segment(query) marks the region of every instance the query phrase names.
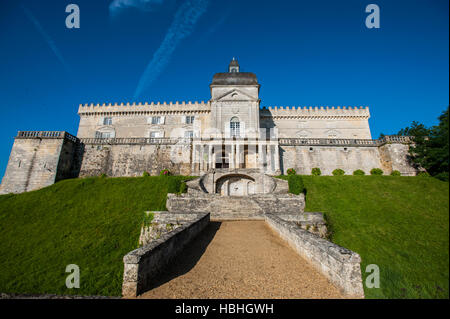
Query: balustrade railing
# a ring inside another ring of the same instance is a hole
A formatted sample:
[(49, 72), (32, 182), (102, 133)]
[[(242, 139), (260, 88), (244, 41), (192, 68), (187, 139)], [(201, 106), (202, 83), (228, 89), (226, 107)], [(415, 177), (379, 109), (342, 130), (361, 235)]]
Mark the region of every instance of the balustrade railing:
[[(201, 139), (193, 138), (170, 138), (166, 137), (158, 138), (82, 138), (80, 139), (64, 131), (19, 131), (16, 138), (65, 138), (74, 142), (80, 141), (82, 143), (86, 144), (109, 145), (140, 145), (145, 144), (164, 145), (187, 144), (191, 144), (193, 140), (201, 142)], [(390, 143), (400, 143), (405, 144), (413, 142), (413, 138), (409, 136), (385, 136), (379, 139), (350, 139), (328, 138), (279, 138), (278, 141), (281, 146), (357, 146), (366, 147), (375, 147)], [(223, 139), (221, 138), (217, 141), (230, 141), (235, 139)], [(236, 139), (240, 141), (247, 141), (247, 139)], [(203, 139), (203, 141), (207, 141), (211, 139)]]
[(16, 138), (45, 138), (49, 139), (54, 138), (66, 138), (74, 142), (78, 141), (78, 138), (65, 131), (19, 131)]
[(81, 138), (80, 141), (85, 144), (108, 145), (139, 145), (148, 144), (163, 145), (186, 144), (191, 144), (191, 138)]

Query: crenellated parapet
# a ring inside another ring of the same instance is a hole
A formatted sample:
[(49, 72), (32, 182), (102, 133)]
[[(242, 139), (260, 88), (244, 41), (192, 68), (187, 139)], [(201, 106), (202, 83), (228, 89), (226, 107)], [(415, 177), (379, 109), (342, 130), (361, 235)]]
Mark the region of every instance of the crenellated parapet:
[(370, 118), (369, 106), (352, 107), (350, 106), (330, 106), (332, 107), (326, 106), (302, 106), (270, 106), (268, 107), (263, 107), (260, 113), (262, 117), (285, 118), (327, 118), (331, 119), (336, 118)]
[(181, 102), (178, 101), (174, 102), (128, 103), (110, 103), (96, 104), (92, 103), (88, 104), (79, 104), (78, 115), (111, 114), (117, 115), (138, 114), (160, 114), (201, 112), (210, 112), (210, 103), (202, 101), (198, 102), (184, 101)]

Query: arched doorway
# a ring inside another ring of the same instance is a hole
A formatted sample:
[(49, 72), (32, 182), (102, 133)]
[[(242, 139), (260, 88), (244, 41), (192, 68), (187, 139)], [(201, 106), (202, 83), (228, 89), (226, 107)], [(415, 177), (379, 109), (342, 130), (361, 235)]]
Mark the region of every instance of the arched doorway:
[(223, 196), (244, 196), (251, 195), (255, 193), (255, 181), (251, 176), (231, 174), (230, 175), (226, 175), (220, 178), (216, 182), (216, 193), (220, 194)]

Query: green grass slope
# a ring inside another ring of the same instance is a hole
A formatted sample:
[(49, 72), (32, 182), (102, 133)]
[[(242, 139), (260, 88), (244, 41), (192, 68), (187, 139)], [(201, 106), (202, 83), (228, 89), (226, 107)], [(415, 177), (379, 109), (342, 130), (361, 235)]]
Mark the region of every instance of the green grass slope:
[[(141, 224), (145, 210), (164, 210), (167, 192), (179, 192), (181, 181), (187, 178), (178, 176), (162, 177), (124, 178), (90, 178), (66, 180), (40, 190), (17, 195), (0, 195), (0, 292), (11, 293), (45, 293), (91, 295), (120, 296), (123, 270), (122, 256), (137, 247)], [(64, 272), (68, 264), (77, 264), (80, 268), (80, 289), (67, 289), (64, 282), (69, 274)]]
[[(167, 177), (124, 178), (91, 178), (66, 180), (41, 190), (17, 195), (0, 195), (0, 292), (13, 293), (45, 293), (120, 296), (123, 270), (122, 257), (129, 251), (136, 248), (144, 210), (165, 210), (167, 192), (179, 192), (181, 181), (187, 177), (171, 176)], [(365, 269), (368, 264), (378, 264), (381, 277), (380, 288), (364, 289), (367, 298), (448, 298), (449, 280), (449, 184), (432, 178), (376, 176), (303, 176), (303, 183), (307, 190), (307, 211), (319, 211), (325, 213), (332, 231), (332, 241), (361, 254), (363, 281), (367, 276)], [(67, 264), (78, 264), (81, 272), (80, 289), (66, 289), (65, 284)]]
[(302, 176), (307, 191), (306, 202), (306, 211), (315, 211), (324, 212), (332, 231), (332, 241), (360, 254), (362, 259), (361, 268), (364, 282), (369, 273), (364, 272), (368, 264), (378, 264), (380, 271), (380, 288), (365, 288), (366, 298), (449, 298), (449, 184), (433, 178), (377, 176)]

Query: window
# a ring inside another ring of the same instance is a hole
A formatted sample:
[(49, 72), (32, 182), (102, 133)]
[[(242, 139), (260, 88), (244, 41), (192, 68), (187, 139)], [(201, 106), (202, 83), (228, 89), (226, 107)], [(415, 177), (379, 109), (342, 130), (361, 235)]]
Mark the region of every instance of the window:
[(152, 131), (154, 132), (150, 132), (150, 138), (161, 138), (162, 136), (162, 132), (158, 131)]
[(105, 117), (103, 120), (103, 125), (112, 125), (112, 118), (110, 117)]
[(188, 124), (193, 124), (194, 122), (194, 120), (195, 116), (186, 116), (186, 118), (185, 123)]
[(187, 138), (192, 138), (194, 134), (193, 135), (193, 131), (185, 131), (184, 135), (186, 139)]
[(240, 135), (240, 123), (238, 118), (237, 117), (233, 117), (230, 122), (230, 133), (231, 137), (239, 137)]
[(112, 138), (113, 136), (114, 135), (110, 132), (102, 132), (96, 131), (95, 134), (95, 138)]
[(152, 116), (151, 123), (152, 124), (161, 124), (161, 117), (159, 116), (154, 116), (153, 118)]

